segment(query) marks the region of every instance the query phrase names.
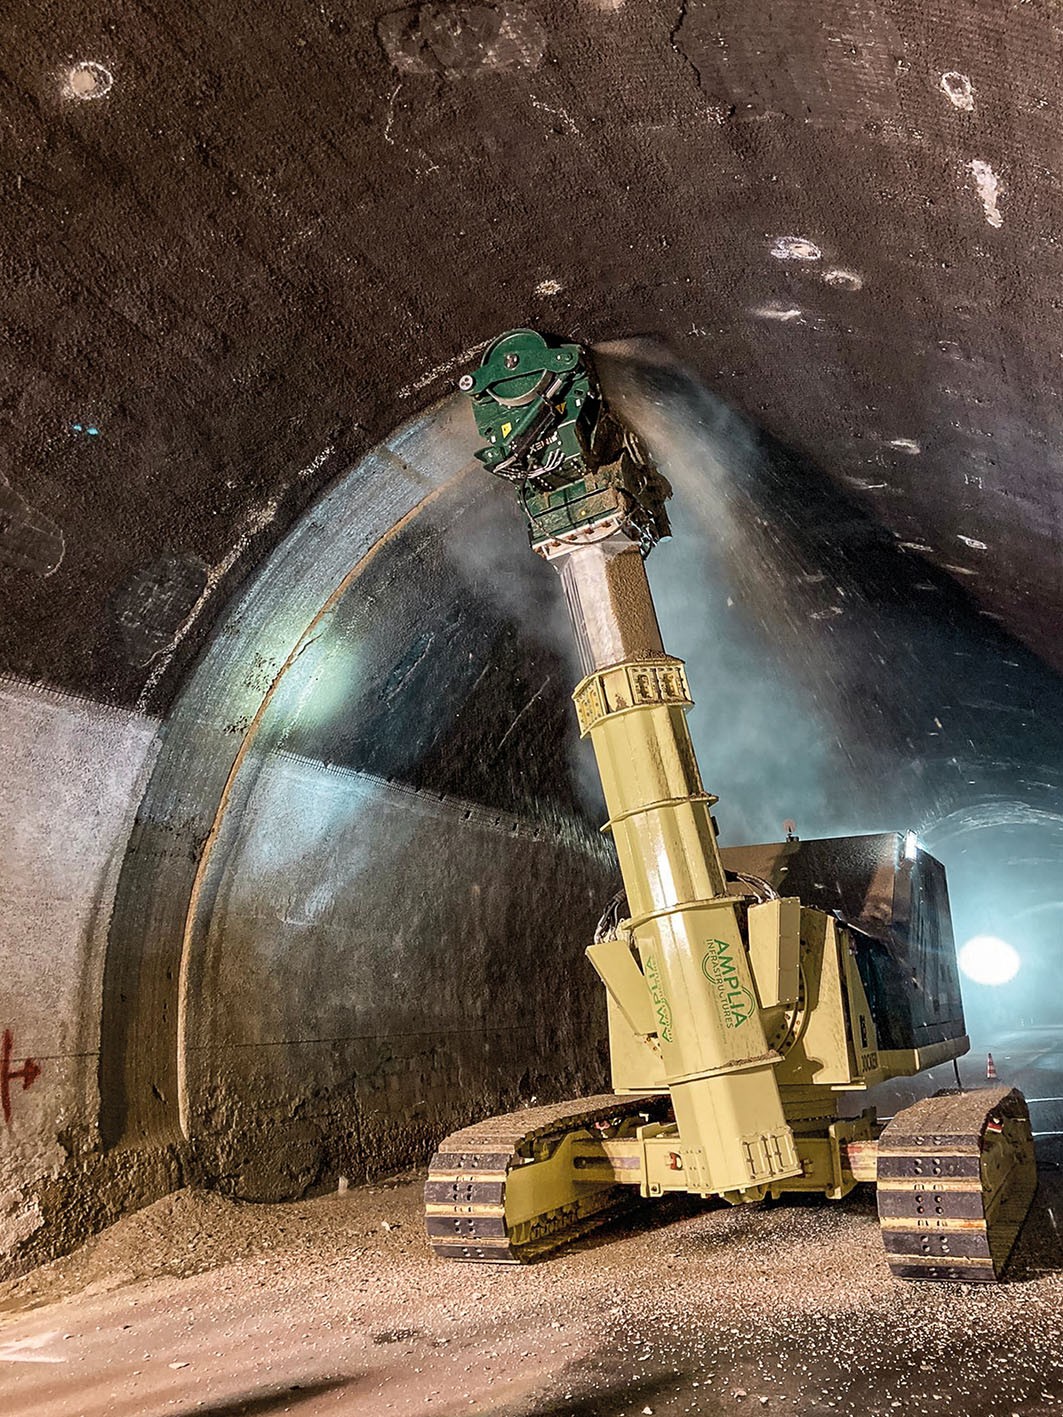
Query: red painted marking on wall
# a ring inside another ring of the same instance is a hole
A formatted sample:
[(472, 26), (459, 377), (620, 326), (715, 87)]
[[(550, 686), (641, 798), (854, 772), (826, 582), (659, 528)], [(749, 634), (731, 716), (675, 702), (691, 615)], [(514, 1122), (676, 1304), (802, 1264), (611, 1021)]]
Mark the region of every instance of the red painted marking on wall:
[(13, 1036), (10, 1029), (5, 1029), (0, 1050), (0, 1107), (2, 1111), (5, 1125), (10, 1126), (12, 1118), (11, 1095), (10, 1083), (16, 1079), (21, 1079), (23, 1091), (28, 1090), (41, 1073), (41, 1069), (38, 1063), (30, 1057), (24, 1058), (21, 1069), (12, 1069)]

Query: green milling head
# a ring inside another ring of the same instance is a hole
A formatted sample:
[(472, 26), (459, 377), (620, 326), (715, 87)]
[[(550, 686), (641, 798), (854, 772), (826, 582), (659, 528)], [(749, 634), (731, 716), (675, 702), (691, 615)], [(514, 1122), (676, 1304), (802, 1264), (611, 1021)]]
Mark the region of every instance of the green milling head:
[(638, 543), (644, 554), (669, 530), (663, 504), (671, 490), (647, 458), (636, 438), (615, 418), (603, 401), (590, 352), (578, 344), (554, 341), (531, 329), (515, 329), (497, 338), (485, 351), (478, 370), (459, 379), (459, 389), (469, 396), (483, 445), (476, 455), (487, 470), (516, 484), (529, 525), (532, 548), (548, 557), (579, 543), (619, 532)]
[(478, 370), (460, 380), (459, 387), (470, 396), (478, 429), (486, 444), (476, 455), (489, 471), (516, 481), (555, 474), (569, 460), (582, 457), (596, 422), (598, 395), (592, 369), (583, 349), (578, 344), (552, 344), (536, 331), (521, 329), (504, 334), (487, 347)]

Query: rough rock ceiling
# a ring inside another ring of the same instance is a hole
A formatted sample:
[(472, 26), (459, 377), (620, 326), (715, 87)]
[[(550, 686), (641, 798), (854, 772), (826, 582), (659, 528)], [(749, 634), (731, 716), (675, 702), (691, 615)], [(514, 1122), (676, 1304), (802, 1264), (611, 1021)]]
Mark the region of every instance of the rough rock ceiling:
[(39, 0), (6, 10), (0, 68), (5, 153), (0, 248), (5, 283), (0, 545), (4, 669), (109, 700), (162, 707), (227, 590), (354, 455), (446, 388), (457, 357), (504, 326), (525, 321), (589, 340), (658, 335), (712, 388), (858, 502), (888, 532), (956, 579), (980, 608), (1059, 666), (1061, 496), (1059, 484), (1063, 166), (1058, 157), (1063, 22), (1049, 0), (907, 0), (739, 5), (727, 0), (533, 0), (492, 4), (158, 3)]

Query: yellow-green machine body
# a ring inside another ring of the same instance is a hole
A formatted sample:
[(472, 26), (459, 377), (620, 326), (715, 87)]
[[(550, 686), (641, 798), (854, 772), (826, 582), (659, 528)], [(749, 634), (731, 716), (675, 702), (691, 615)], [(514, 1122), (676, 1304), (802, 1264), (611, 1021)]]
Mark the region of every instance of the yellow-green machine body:
[(944, 873), (908, 833), (719, 850), (713, 809), (716, 800), (704, 787), (686, 721), (692, 704), (683, 664), (665, 652), (645, 571), (645, 556), (667, 532), (667, 485), (604, 403), (588, 351), (516, 330), (497, 340), (459, 386), (470, 396), (485, 446), (479, 456), (491, 473), (511, 479), (529, 523), (532, 547), (559, 570), (585, 675), (573, 693), (580, 733), (594, 750), (623, 884), (587, 952), (607, 994), (613, 1092), (485, 1121), (443, 1140), (432, 1161), (425, 1194), (428, 1234), (438, 1254), (451, 1259), (512, 1262), (532, 1258), (636, 1200), (679, 1190), (743, 1203), (798, 1190), (840, 1199), (860, 1181), (876, 1181), (889, 1266), (902, 1278), (986, 1280), (998, 1278), (1037, 1184), (1028, 1116), (1021, 1095), (1005, 1088), (931, 1099), (879, 1126), (872, 1108), (840, 1118), (843, 1095), (956, 1058), (967, 1051)]

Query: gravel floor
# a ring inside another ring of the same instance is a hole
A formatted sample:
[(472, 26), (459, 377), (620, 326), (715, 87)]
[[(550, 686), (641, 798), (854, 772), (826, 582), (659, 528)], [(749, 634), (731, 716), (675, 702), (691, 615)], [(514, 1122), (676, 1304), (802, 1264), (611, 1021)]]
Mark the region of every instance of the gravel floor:
[(1047, 1172), (1012, 1266), (1011, 1282), (999, 1287), (902, 1285), (884, 1267), (871, 1191), (861, 1188), (843, 1204), (788, 1203), (731, 1210), (678, 1199), (536, 1265), (514, 1269), (443, 1264), (431, 1257), (421, 1236), (420, 1177), (296, 1204), (258, 1207), (186, 1190), (128, 1218), (73, 1255), (0, 1289), (0, 1412), (6, 1417), (201, 1415), (431, 1412), (440, 1417), (611, 1417), (688, 1413), (891, 1414), (904, 1413), (1008, 1417), (1063, 1409), (1063, 1259), (1054, 1221), (1063, 1211), (1063, 1178)]

